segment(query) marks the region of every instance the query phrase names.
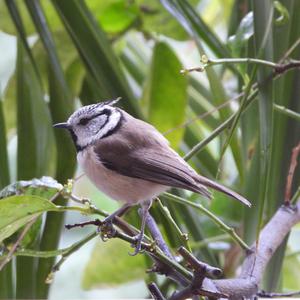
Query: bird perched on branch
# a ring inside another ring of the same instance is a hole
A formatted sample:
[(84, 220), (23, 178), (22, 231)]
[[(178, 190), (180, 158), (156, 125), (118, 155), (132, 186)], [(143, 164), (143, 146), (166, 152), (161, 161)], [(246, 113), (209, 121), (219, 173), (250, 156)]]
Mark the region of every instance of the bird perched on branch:
[(151, 125), (130, 115), (123, 110), (114, 106), (119, 99), (103, 102), (82, 107), (73, 113), (65, 123), (54, 124), (54, 127), (66, 129), (70, 132), (77, 150), (77, 161), (92, 182), (103, 192), (112, 198), (124, 202), (123, 206), (104, 220), (104, 222), (112, 221), (114, 217), (122, 213), (129, 207), (136, 204), (140, 204), (142, 209), (142, 219), (141, 232), (136, 238), (136, 248), (134, 254), (138, 253), (141, 249), (147, 215), (153, 199), (171, 187), (186, 189), (200, 194), (208, 198), (212, 197), (207, 187), (224, 193), (250, 207), (250, 202), (237, 193), (215, 182), (196, 173), (175, 151), (171, 149), (166, 138)]

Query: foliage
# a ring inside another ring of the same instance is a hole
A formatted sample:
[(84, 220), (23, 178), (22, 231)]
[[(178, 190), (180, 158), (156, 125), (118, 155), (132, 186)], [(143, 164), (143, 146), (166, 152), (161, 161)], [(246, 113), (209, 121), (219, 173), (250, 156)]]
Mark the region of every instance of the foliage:
[[(57, 249), (63, 221), (63, 211), (67, 210), (66, 197), (60, 196), (52, 204), (49, 200), (61, 185), (34, 186), (34, 181), (27, 183), (26, 188), (16, 189), (23, 181), (45, 175), (54, 177), (62, 184), (74, 176), (76, 164), (74, 147), (70, 138), (66, 133), (54, 131), (51, 124), (66, 120), (75, 107), (121, 96), (121, 106), (134, 116), (147, 120), (164, 133), (176, 150), (190, 159), (190, 163), (198, 172), (223, 183), (245, 195), (254, 204), (252, 209), (244, 209), (223, 195), (215, 193), (213, 203), (208, 203), (196, 195), (182, 191), (171, 191), (176, 195), (211, 211), (212, 215), (236, 230), (247, 244), (254, 242), (260, 229), (282, 203), (291, 150), (296, 145), (300, 130), (299, 69), (280, 74), (266, 64), (227, 63), (229, 58), (254, 58), (277, 63), (285, 63), (289, 59), (300, 60), (299, 38), (300, 34), (300, 1), (252, 0), (219, 1), (212, 1), (211, 7), (218, 6), (231, 16), (219, 33), (218, 20), (208, 24), (203, 11), (210, 5), (197, 1), (165, 0), (158, 1), (96, 0), (41, 1), (35, 0), (16, 1), (1, 0), (0, 5), (0, 30), (17, 36), (17, 53), (16, 68), (0, 100), (0, 188), (6, 187), (6, 198), (0, 200), (0, 238), (5, 253), (17, 239), (28, 222), (44, 213), (37, 221), (34, 233), (27, 236), (28, 243), (21, 245), (23, 250), (48, 253), (47, 259), (37, 255), (33, 257), (14, 257), (18, 272), (13, 275), (11, 261), (0, 273), (0, 298), (47, 298), (49, 286), (44, 283), (55, 261), (56, 253), (47, 252)], [(234, 265), (236, 259), (227, 254), (220, 242), (213, 246), (205, 240), (220, 235), (220, 228), (214, 226), (209, 218), (189, 207), (163, 197), (160, 205), (156, 204), (151, 211), (173, 252), (182, 244), (182, 234), (188, 233), (190, 246), (197, 257), (215, 266)], [(114, 253), (111, 249), (116, 241), (96, 244), (89, 265), (83, 283), (86, 289), (102, 283), (120, 283), (143, 277), (141, 272), (149, 262), (142, 256), (135, 259), (127, 256), (127, 249), (120, 249), (118, 277), (113, 276), (116, 269), (110, 271), (107, 263)], [(296, 278), (297, 270), (293, 267), (293, 274), (285, 272), (297, 257), (285, 259), (286, 242), (275, 255), (265, 275), (265, 289), (274, 291), (283, 288), (296, 288), (294, 282), (288, 283), (288, 276)], [(179, 74), (185, 67), (198, 67), (202, 64), (202, 74)], [(218, 68), (209, 63), (209, 59), (216, 60), (226, 58)], [(137, 270), (128, 277), (125, 267)], [(296, 118), (282, 113), (289, 108)], [(94, 278), (94, 271), (100, 266), (104, 267)], [(294, 182), (299, 182), (299, 171), (295, 176)], [(192, 52), (193, 61), (185, 59)], [(220, 238), (228, 243), (228, 236)], [(231, 100), (241, 93), (237, 101)], [(227, 275), (236, 271), (230, 269)], [(201, 249), (196, 246), (203, 242)]]

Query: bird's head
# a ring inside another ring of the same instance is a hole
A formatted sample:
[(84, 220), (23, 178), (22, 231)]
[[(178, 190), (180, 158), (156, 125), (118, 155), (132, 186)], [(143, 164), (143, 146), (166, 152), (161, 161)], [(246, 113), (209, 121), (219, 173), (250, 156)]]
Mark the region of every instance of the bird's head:
[(81, 107), (70, 116), (67, 122), (55, 124), (54, 127), (57, 128), (63, 128), (68, 129), (71, 134), (76, 147), (79, 151), (92, 144), (96, 141), (109, 135), (113, 133), (118, 126), (122, 116), (122, 112), (117, 108), (112, 105), (118, 102), (120, 98), (119, 99), (99, 103)]

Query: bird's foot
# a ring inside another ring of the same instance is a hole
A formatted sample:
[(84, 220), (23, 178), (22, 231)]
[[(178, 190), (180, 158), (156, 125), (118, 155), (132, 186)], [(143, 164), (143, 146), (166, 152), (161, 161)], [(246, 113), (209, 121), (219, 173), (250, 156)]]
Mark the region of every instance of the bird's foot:
[(112, 238), (115, 236), (116, 230), (113, 225), (112, 220), (113, 222), (113, 218), (110, 218), (108, 217), (102, 221), (100, 227), (99, 225), (97, 230), (100, 235), (101, 238), (104, 242), (111, 238)]
[(134, 238), (134, 243), (132, 245), (135, 249), (133, 253), (127, 253), (131, 256), (134, 256), (140, 253), (143, 253), (144, 251), (144, 249), (142, 249), (142, 242), (144, 237), (144, 233), (142, 232), (141, 232), (132, 238)]

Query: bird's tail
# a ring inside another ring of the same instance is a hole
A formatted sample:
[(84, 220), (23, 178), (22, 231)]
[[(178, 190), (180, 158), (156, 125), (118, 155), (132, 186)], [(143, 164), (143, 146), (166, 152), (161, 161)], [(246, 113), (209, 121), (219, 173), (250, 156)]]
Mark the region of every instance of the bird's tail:
[(196, 180), (201, 184), (221, 192), (241, 202), (249, 207), (251, 207), (251, 204), (247, 199), (235, 192), (226, 187), (211, 180), (202, 176), (198, 176)]

